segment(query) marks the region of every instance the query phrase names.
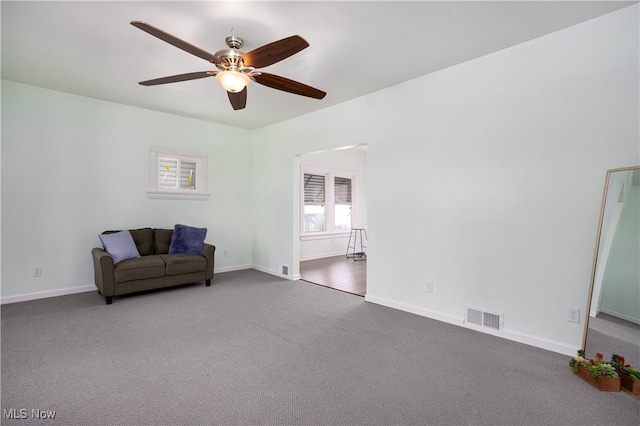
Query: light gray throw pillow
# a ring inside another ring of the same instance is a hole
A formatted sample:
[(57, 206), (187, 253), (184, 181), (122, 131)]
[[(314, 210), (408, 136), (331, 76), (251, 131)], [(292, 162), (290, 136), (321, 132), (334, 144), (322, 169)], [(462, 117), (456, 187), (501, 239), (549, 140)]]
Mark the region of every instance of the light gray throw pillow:
[(104, 234), (100, 234), (99, 236), (104, 248), (113, 258), (114, 264), (123, 260), (140, 257), (140, 256), (132, 236), (128, 230), (124, 230), (116, 233)]

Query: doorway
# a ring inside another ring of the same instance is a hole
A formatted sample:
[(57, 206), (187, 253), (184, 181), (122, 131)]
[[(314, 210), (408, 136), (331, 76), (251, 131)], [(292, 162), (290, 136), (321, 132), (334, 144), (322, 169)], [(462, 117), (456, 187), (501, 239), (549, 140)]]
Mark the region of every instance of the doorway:
[[(300, 217), (295, 244), (298, 248), (299, 270), (301, 280), (360, 296), (366, 296), (367, 257), (355, 259), (346, 255), (349, 242), (349, 228), (354, 227), (366, 228), (367, 210), (367, 145), (355, 146), (300, 155), (298, 159), (299, 169), (295, 175), (299, 183), (296, 205)], [(344, 222), (344, 204), (350, 204), (350, 222)], [(313, 191), (322, 186), (317, 183), (326, 181), (324, 195)], [(349, 182), (350, 188), (345, 192), (345, 180)], [(342, 199), (342, 205), (338, 206), (338, 199)], [(344, 198), (346, 193), (350, 194), (348, 200)]]

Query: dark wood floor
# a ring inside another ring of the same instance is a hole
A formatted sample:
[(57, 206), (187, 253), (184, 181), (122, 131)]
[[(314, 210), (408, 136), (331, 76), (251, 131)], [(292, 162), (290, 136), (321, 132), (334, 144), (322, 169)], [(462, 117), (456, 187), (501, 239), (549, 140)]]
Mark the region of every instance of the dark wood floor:
[(300, 261), (300, 272), (302, 280), (325, 286), (361, 296), (364, 296), (366, 292), (366, 260), (360, 260), (356, 261), (343, 255), (333, 257), (304, 261)]

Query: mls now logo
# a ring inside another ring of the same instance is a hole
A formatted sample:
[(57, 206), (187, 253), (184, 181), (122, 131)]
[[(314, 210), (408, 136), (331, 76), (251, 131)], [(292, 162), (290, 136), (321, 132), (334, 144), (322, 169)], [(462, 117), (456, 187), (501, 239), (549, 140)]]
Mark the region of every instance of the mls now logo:
[(13, 408), (9, 409), (3, 409), (3, 418), (8, 419), (24, 419), (28, 418), (28, 410), (23, 408), (24, 409), (20, 409)]
[(18, 409), (16, 408), (12, 408), (8, 409), (3, 409), (3, 419), (25, 419), (29, 418), (36, 419), (54, 419), (57, 412), (49, 410), (33, 409), (29, 410), (25, 408)]

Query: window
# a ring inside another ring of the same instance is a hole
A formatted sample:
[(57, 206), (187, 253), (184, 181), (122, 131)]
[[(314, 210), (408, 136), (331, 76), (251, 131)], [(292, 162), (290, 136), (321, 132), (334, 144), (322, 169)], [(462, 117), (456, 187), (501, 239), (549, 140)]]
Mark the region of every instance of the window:
[(325, 176), (305, 173), (303, 185), (304, 191), (304, 225), (303, 232), (324, 232), (326, 229), (326, 208), (325, 185)]
[(355, 172), (319, 168), (303, 167), (302, 172), (302, 205), (301, 234), (308, 237), (341, 234), (349, 232), (353, 224), (353, 192), (355, 177)]
[(148, 194), (149, 198), (184, 199), (204, 200), (208, 198), (207, 189), (207, 154), (196, 152), (150, 146), (150, 182)]
[(335, 230), (350, 230), (352, 222), (352, 202), (351, 179), (342, 177), (334, 177), (334, 192), (335, 196), (334, 201), (335, 213), (334, 218)]

